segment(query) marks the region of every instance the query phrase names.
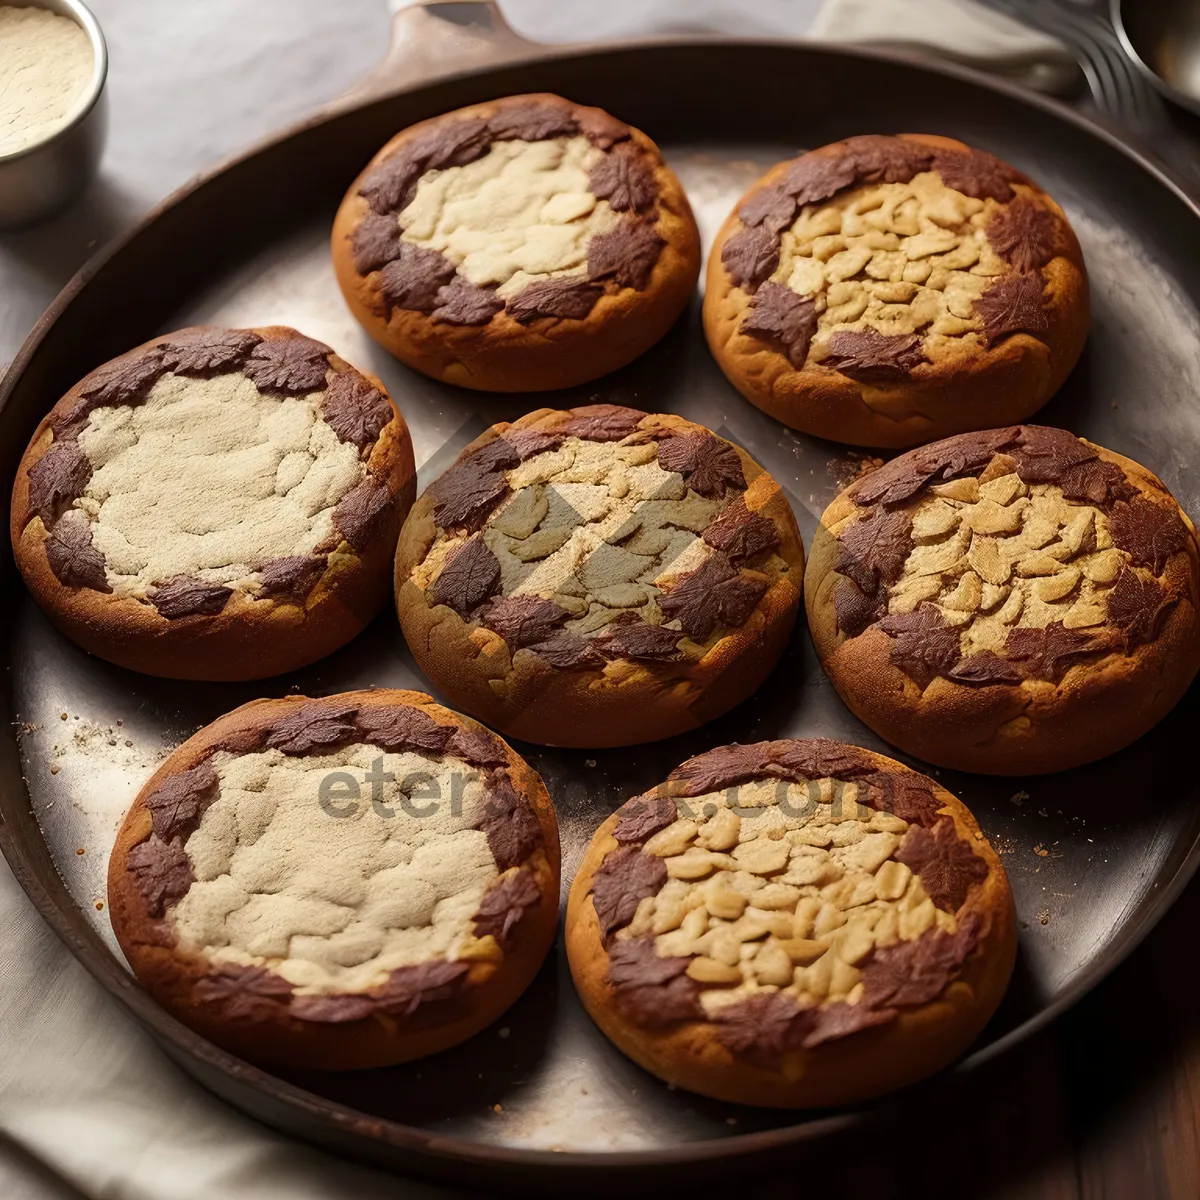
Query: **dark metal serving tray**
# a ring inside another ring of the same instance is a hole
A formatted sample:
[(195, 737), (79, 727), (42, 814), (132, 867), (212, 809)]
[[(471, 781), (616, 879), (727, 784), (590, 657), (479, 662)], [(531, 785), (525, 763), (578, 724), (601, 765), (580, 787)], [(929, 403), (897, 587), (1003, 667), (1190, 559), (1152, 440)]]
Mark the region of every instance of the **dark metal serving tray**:
[[(445, 110), (507, 93), (544, 89), (608, 108), (654, 135), (688, 190), (707, 245), (732, 202), (769, 163), (854, 132), (926, 131), (949, 134), (997, 153), (1033, 175), (1064, 205), (1081, 239), (1093, 282), (1094, 332), (1065, 389), (1038, 415), (1150, 465), (1194, 516), (1200, 507), (1200, 211), (1170, 181), (1116, 139), (1066, 109), (960, 70), (936, 69), (901, 56), (799, 44), (670, 40), (604, 49), (537, 48), (514, 37), (487, 3), (440, 3), (401, 12), (390, 58), (375, 80), (310, 121), (192, 184), (90, 263), (39, 321), (0, 389), (0, 450), (6, 495), (19, 454), (41, 414), (88, 369), (153, 334), (193, 322), (294, 325), (383, 377), (412, 427), (424, 484), (483, 426), (542, 405), (603, 400), (686, 415), (743, 444), (789, 491), (806, 543), (854, 457), (843, 448), (792, 433), (740, 399), (709, 358), (695, 304), (666, 340), (633, 365), (582, 390), (550, 396), (492, 396), (446, 387), (406, 371), (371, 342), (343, 307), (328, 259), (328, 228), (343, 190), (369, 156), (398, 128)], [(449, 1054), (386, 1071), (279, 1079), (227, 1056), (170, 1019), (137, 989), (115, 947), (103, 902), (106, 859), (121, 815), (156, 757), (215, 716), (259, 694), (320, 694), (371, 685), (425, 688), (389, 611), (344, 651), (296, 675), (248, 685), (185, 685), (129, 674), (84, 654), (52, 630), (18, 584), (5, 540), (3, 606), (5, 735), (0, 740), (0, 845), (33, 901), (75, 954), (184, 1068), (239, 1108), (298, 1136), (385, 1164), (467, 1182), (573, 1188), (656, 1170), (713, 1169), (748, 1154), (778, 1152), (868, 1119), (864, 1112), (807, 1114), (735, 1108), (671, 1090), (630, 1064), (589, 1024), (556, 951), (531, 989), (496, 1025)], [(971, 1071), (1044, 1025), (1111, 971), (1162, 914), (1192, 873), (1200, 853), (1200, 800), (1195, 783), (1161, 787), (1163, 764), (1187, 752), (1200, 705), (1196, 688), (1161, 726), (1128, 750), (1089, 768), (1025, 781), (932, 772), (972, 808), (1010, 870), (1022, 926), (1019, 968), (1003, 1008), (956, 1071)], [(520, 747), (542, 773), (559, 810), (567, 882), (593, 829), (615, 806), (697, 751), (736, 740), (821, 735), (888, 750), (844, 709), (818, 667), (802, 621), (787, 656), (755, 698), (695, 734), (636, 749), (589, 752)], [(435, 59), (462, 72), (430, 81)]]

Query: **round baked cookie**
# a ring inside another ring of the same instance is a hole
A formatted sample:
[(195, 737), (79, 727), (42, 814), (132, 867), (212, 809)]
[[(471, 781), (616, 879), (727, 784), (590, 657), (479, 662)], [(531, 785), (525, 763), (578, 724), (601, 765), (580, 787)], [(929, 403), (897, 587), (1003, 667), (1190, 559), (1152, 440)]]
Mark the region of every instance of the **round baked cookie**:
[(265, 1066), (335, 1070), (379, 1067), (431, 1054), (466, 1040), (498, 1017), (530, 984), (555, 937), (559, 894), (559, 848), (555, 816), (541, 778), (496, 735), (417, 692), (380, 689), (312, 699), (297, 696), (248, 703), (201, 730), (172, 754), (141, 790), (122, 826), (109, 865), (108, 895), (114, 932), (139, 982), (177, 1019), (235, 1054)]
[(656, 789), (629, 801), (598, 828), (571, 887), (565, 939), (572, 975), (586, 1009), (607, 1036), (632, 1060), (672, 1084), (729, 1102), (786, 1107), (823, 1107), (867, 1099), (929, 1075), (954, 1060), (973, 1040), (1001, 1002), (1015, 960), (1016, 930), (1011, 891), (1002, 865), (965, 806), (936, 783), (888, 758), (826, 739), (777, 741), (722, 747), (684, 762)]
[(834, 143), (773, 167), (745, 195), (720, 230), (710, 256), (703, 313), (710, 348), (724, 372), (748, 400), (795, 429), (835, 441), (904, 449), (954, 433), (1023, 420), (1039, 409), (1062, 384), (1082, 351), (1089, 324), (1087, 281), (1079, 243), (1058, 205), (1027, 177), (991, 155), (947, 138), (925, 135), (866, 135)]
[(15, 559), (35, 599), (62, 631), (88, 651), (125, 667), (157, 676), (203, 680), (251, 680), (295, 669), (324, 656), (354, 637), (386, 602), (396, 537), (416, 492), (412, 441), (405, 423), (378, 381), (359, 372), (324, 345), (283, 326), (228, 330), (200, 325), (155, 338), (94, 370), (70, 390), (41, 422), (18, 468), (10, 515)]
[(1159, 721), (1180, 699), (1200, 667), (1200, 628), (1197, 618), (1200, 560), (1194, 528), (1159, 479), (1138, 464), (1062, 430), (1028, 425), (957, 436), (899, 456), (838, 495), (823, 516), (805, 580), (807, 610), (814, 646), (829, 677), (848, 706), (877, 733), (905, 751), (942, 766), (999, 775), (1057, 771), (1102, 757), (1129, 744)]
[(418, 499), (401, 533), (396, 560), (396, 606), (405, 637), (421, 669), (452, 702), (509, 736), (550, 745), (604, 747), (657, 740), (696, 727), (739, 703), (754, 691), (775, 665), (791, 634), (800, 600), (803, 550), (790, 505), (775, 481), (739, 447), (680, 417), (595, 404), (566, 411), (543, 409), (489, 429)]
[(406, 364), (445, 382), (487, 391), (526, 391), (568, 387), (598, 377), (632, 361), (664, 335), (689, 302), (700, 270), (699, 235), (685, 193), (650, 138), (604, 112), (546, 94), (513, 96), (457, 110), (407, 128), (385, 145), (347, 192), (333, 225), (332, 246), (336, 277), (352, 312), (374, 338)]

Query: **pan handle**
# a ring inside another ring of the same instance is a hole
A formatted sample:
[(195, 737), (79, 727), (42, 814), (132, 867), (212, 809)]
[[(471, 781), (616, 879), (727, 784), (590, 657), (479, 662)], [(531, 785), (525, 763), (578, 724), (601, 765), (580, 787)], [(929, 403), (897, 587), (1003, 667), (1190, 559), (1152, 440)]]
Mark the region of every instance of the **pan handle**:
[(475, 68), (533, 59), (546, 52), (544, 47), (517, 34), (508, 23), (495, 0), (392, 0), (393, 12), (389, 46), (382, 60), (360, 81), (334, 101), (331, 108), (350, 107), (440, 78)]

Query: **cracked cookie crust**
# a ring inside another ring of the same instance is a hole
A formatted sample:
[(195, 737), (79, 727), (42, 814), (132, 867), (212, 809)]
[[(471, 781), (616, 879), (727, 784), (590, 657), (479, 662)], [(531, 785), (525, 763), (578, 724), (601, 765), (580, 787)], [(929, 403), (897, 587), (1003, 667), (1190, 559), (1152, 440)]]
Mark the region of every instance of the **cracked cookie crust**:
[(793, 428), (833, 440), (868, 446), (907, 448), (955, 433), (1023, 420), (1039, 409), (1062, 384), (1081, 352), (1090, 322), (1086, 274), (1078, 240), (1057, 204), (1029, 179), (994, 156), (947, 138), (925, 135), (866, 135), (837, 142), (775, 166), (746, 193), (719, 232), (709, 259), (703, 317), (709, 344), (723, 371), (748, 400)]
[(700, 272), (699, 236), (686, 196), (650, 138), (599, 109), (582, 107), (551, 94), (529, 94), (468, 107), (416, 124), (393, 137), (350, 187), (335, 219), (331, 245), (338, 282), (354, 315), (380, 344), (407, 364), (445, 382), (488, 391), (528, 391), (573, 386), (614, 370), (638, 356), (663, 336), (686, 305)]
[(419, 665), (453, 703), (510, 736), (545, 744), (600, 747), (657, 740), (700, 725), (745, 699), (774, 667), (790, 636), (800, 600), (803, 550), (791, 508), (776, 482), (737, 446), (682, 418), (610, 405), (592, 405), (565, 411), (543, 409), (487, 430), (417, 501), (402, 531), (396, 557), (396, 600), (401, 627)]
[(456, 1045), (489, 1024), (528, 986), (552, 943), (557, 925), (559, 856), (556, 819), (540, 777), (496, 735), (415, 692), (382, 689), (324, 697), (254, 701), (216, 720), (177, 749), (143, 788), (122, 825), (109, 866), (109, 899), (114, 931), (139, 981), (168, 1011), (212, 1041), (254, 1062), (297, 1069), (356, 1069), (407, 1061)]
[(825, 511), (805, 578), (806, 605), (815, 648), (835, 687), (855, 714), (897, 747), (942, 766), (994, 774), (1046, 773), (1094, 760), (1124, 747), (1156, 724), (1179, 700), (1200, 667), (1200, 555), (1193, 525), (1161, 482), (1142, 466), (1060, 429), (1026, 425), (957, 436), (899, 456), (852, 485)]
[(863, 1100), (912, 1082), (952, 1062), (983, 1028), (1004, 995), (1015, 959), (1016, 929), (1011, 893), (1003, 867), (965, 806), (933, 781), (885, 757), (823, 738), (724, 746), (682, 763), (659, 788), (630, 800), (597, 829), (571, 888), (565, 937), (573, 977), (588, 1013), (623, 1052), (667, 1082), (726, 1101), (788, 1107), (817, 1107)]
[(63, 397), (40, 424), (20, 464), (13, 490), (11, 536), (17, 562), (33, 596), (60, 629), (90, 652), (133, 670), (172, 678), (226, 680), (259, 678), (298, 668), (331, 652), (355, 636), (384, 604), (395, 538), (415, 495), (415, 470), (409, 430), (379, 383), (357, 371), (323, 344), (282, 326), (231, 330), (205, 326), (185, 329), (153, 339), (92, 371)]

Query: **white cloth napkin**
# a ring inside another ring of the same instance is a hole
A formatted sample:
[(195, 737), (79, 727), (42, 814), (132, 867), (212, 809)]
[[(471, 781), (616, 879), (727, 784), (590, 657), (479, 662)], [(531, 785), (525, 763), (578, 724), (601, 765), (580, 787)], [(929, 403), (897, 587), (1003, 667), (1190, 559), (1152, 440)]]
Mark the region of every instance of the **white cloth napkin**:
[(0, 861), (0, 928), (5, 932), (0, 974), (0, 1195), (5, 1200), (77, 1200), (82, 1197), (110, 1200), (379, 1200), (399, 1194), (419, 1200), (466, 1195), (394, 1178), (344, 1161), (264, 1128), (215, 1099), (178, 1069), (88, 975), (44, 924), (19, 888), (6, 863)]
[[(355, 1166), (270, 1131), (220, 1103), (185, 1076), (93, 981), (42, 921), (0, 859), (0, 926), (5, 936), (0, 962), (0, 1199), (9, 1200), (361, 1200), (398, 1195), (446, 1199), (457, 1194)], [(826, 0), (756, 0), (752, 6), (730, 0), (500, 0), (505, 13), (523, 35), (550, 41), (572, 41), (701, 28), (734, 34), (793, 36), (924, 45), (939, 54), (1043, 86), (1071, 61), (1062, 46), (966, 0)], [(117, 83), (126, 45), (115, 37), (110, 44)], [(167, 27), (159, 25), (164, 54), (187, 52), (171, 46)], [(249, 52), (229, 34), (230, 60)]]
[(900, 47), (995, 73), (1030, 88), (1057, 93), (1069, 91), (1080, 78), (1080, 67), (1061, 41), (971, 0), (826, 0), (807, 36), (815, 39)]
[[(603, 5), (560, 0), (499, 0), (506, 17), (518, 32), (537, 41), (574, 42), (676, 32), (715, 31), (732, 35), (794, 37), (900, 47), (998, 74), (1030, 88), (1050, 92), (1067, 92), (1080, 80), (1080, 70), (1064, 43), (973, 0), (720, 0), (608, 0)], [(394, 11), (411, 5), (415, 0), (388, 0)]]

